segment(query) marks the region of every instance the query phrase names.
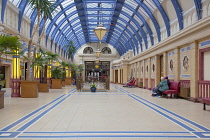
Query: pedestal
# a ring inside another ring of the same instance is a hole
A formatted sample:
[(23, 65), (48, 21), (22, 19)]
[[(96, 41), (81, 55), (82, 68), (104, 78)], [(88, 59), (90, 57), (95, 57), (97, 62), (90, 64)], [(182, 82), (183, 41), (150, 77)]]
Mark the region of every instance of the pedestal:
[(12, 88), (11, 86), (12, 90), (11, 97), (20, 97), (20, 79), (12, 79)]

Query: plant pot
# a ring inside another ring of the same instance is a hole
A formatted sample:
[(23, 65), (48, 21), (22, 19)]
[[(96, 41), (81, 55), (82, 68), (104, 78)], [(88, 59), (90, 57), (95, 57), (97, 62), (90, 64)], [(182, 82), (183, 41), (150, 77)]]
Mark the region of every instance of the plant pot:
[(62, 81), (62, 87), (65, 87), (65, 81)]
[(72, 79), (70, 78), (65, 78), (65, 85), (71, 85), (72, 83)]
[(61, 89), (62, 88), (62, 84), (61, 80), (63, 79), (51, 79), (52, 81), (52, 89)]
[(20, 82), (21, 84), (21, 97), (24, 98), (37, 98), (38, 96), (38, 81), (22, 81)]
[(39, 83), (38, 86), (38, 92), (49, 92), (49, 87), (47, 83)]
[(92, 87), (90, 88), (91, 92), (96, 92), (96, 87)]

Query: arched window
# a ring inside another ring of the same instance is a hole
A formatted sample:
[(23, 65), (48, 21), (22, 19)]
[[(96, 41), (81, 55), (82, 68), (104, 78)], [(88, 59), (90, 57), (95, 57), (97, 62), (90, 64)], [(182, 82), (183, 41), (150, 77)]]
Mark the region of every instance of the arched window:
[(90, 47), (86, 47), (83, 52), (83, 54), (93, 54), (93, 49)]
[(104, 47), (102, 50), (102, 54), (111, 54), (111, 49), (107, 47)]

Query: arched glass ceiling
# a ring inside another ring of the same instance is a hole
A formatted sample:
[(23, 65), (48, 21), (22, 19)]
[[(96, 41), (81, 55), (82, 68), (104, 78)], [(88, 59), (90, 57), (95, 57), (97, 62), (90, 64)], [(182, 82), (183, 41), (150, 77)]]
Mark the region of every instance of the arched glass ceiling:
[[(121, 56), (130, 49), (137, 53), (142, 51), (148, 48), (148, 40), (150, 45), (154, 45), (154, 35), (158, 35), (157, 36), (158, 41), (161, 41), (160, 26), (152, 13), (156, 10), (159, 10), (165, 25), (166, 29), (167, 35), (170, 36), (170, 22), (167, 14), (164, 9), (161, 5), (162, 0), (56, 0), (57, 7), (56, 8), (56, 12), (52, 12), (52, 17), (47, 19), (45, 31), (46, 29), (47, 40), (49, 37), (53, 40), (51, 42), (55, 41), (57, 45), (56, 46), (60, 48), (61, 47), (65, 50), (65, 46), (71, 39), (74, 43), (78, 50), (83, 44), (91, 42), (98, 42), (97, 38), (93, 31), (101, 22), (108, 30), (102, 41), (110, 44), (114, 46), (118, 51)], [(36, 15), (36, 10), (31, 9), (26, 0), (9, 0), (20, 9), (19, 16), (19, 23), (18, 28), (20, 32), (23, 13), (31, 19), (31, 27), (30, 31), (31, 33), (37, 18)], [(177, 17), (179, 25), (180, 31), (183, 27), (183, 19), (181, 6), (179, 4), (178, 0), (170, 0), (175, 10)], [(198, 9), (201, 9), (201, 0), (194, 0), (195, 6), (196, 6), (198, 19), (200, 19), (200, 14)], [(43, 23), (43, 18), (40, 24), (40, 34), (42, 29)], [(151, 19), (151, 23), (149, 26), (146, 20)], [(5, 3), (3, 1), (3, 9)], [(142, 48), (142, 44), (144, 44), (144, 48)]]

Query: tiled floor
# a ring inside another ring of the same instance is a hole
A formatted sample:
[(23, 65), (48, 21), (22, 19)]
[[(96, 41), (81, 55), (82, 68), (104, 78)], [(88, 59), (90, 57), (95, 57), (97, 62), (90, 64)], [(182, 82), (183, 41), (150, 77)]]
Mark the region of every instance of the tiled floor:
[(207, 111), (202, 110), (202, 104), (190, 102), (182, 99), (170, 99), (151, 97), (151, 92), (147, 90), (138, 88), (125, 88), (120, 85), (116, 85), (112, 84), (110, 92), (98, 92), (94, 93), (86, 92), (77, 92), (74, 86), (67, 86), (60, 90), (56, 90), (50, 89), (50, 93), (40, 93), (38, 98), (10, 98), (11, 90), (6, 88), (7, 91), (5, 95), (5, 108), (0, 110), (0, 139), (31, 139), (36, 140), (51, 139), (62, 140), (60, 139), (81, 140), (138, 140), (142, 139), (151, 140), (166, 140), (185, 139), (189, 140), (204, 139), (210, 139), (210, 106), (207, 106)]

